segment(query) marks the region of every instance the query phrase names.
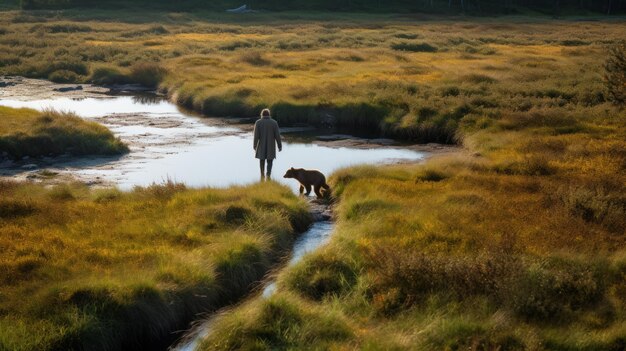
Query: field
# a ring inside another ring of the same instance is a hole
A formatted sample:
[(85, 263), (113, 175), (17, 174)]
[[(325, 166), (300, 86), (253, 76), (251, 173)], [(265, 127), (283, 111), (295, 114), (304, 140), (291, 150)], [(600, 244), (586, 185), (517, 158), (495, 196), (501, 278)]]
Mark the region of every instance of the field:
[(45, 78), (60, 82), (139, 83), (158, 86), (179, 104), (211, 116), (253, 116), (264, 106), (270, 106), (279, 122), (328, 124), (379, 131), (386, 135), (424, 142), (462, 143), (463, 132), (486, 128), (505, 111), (509, 113), (535, 111), (542, 113), (566, 110), (585, 115), (602, 113), (606, 110), (602, 72), (602, 63), (608, 46), (624, 36), (625, 23), (552, 21), (523, 18), (507, 18), (506, 24), (495, 20), (434, 20), (427, 18), (391, 15), (336, 15), (327, 21), (323, 14), (263, 14), (247, 17), (220, 14), (150, 13), (139, 19), (114, 12), (73, 10), (64, 12), (5, 12), (0, 15), (3, 31), (0, 42), (0, 73)]
[[(70, 10), (59, 12), (5, 12), (0, 15), (0, 72), (61, 81), (111, 83), (137, 82), (158, 87), (174, 101), (209, 116), (252, 116), (269, 105), (280, 123), (330, 124), (372, 131), (414, 141), (458, 144), (465, 150), (458, 155), (433, 159), (422, 165), (351, 168), (330, 177), (336, 198), (337, 229), (329, 245), (279, 276), (279, 292), (269, 299), (250, 299), (217, 322), (202, 349), (317, 349), (624, 350), (626, 337), (626, 112), (610, 101), (603, 75), (609, 48), (616, 45), (626, 31), (624, 20), (591, 21), (555, 20), (534, 17), (478, 18), (440, 18), (421, 15), (322, 14), (287, 13), (234, 16), (209, 13), (146, 13), (140, 18), (113, 11)], [(189, 214), (208, 195), (219, 214), (230, 200), (247, 202), (256, 217), (256, 205), (273, 190), (280, 194), (279, 208), (305, 208), (282, 188), (257, 185), (245, 190), (184, 190), (144, 211), (137, 203), (130, 229), (140, 221), (149, 222), (170, 206)], [(28, 334), (27, 322), (15, 323), (15, 318), (46, 320), (41, 309), (51, 296), (44, 294), (29, 305), (1, 314), (12, 332), (0, 336), (6, 346)], [(160, 284), (159, 267), (132, 256), (139, 249), (175, 257), (176, 247), (165, 234), (160, 245), (144, 248), (140, 230), (125, 261), (138, 263), (150, 287)], [(236, 230), (244, 242), (259, 240), (253, 233), (290, 231), (284, 213), (272, 230), (259, 229), (251, 219)], [(203, 218), (172, 215), (166, 233), (183, 233)], [(112, 285), (122, 287), (104, 302), (117, 303), (139, 291), (113, 273)], [(55, 226), (55, 221), (19, 215), (11, 230)], [(2, 307), (41, 280), (33, 279), (2, 290)], [(206, 265), (201, 256), (180, 257), (165, 268), (175, 270)], [(110, 206), (95, 200), (92, 193), (53, 206)], [(93, 231), (96, 227), (75, 212), (70, 228)], [(115, 195), (113, 202), (134, 203), (145, 191)], [(212, 277), (185, 273), (182, 282), (201, 282)], [(83, 263), (77, 271), (91, 272), (101, 263)], [(25, 250), (33, 250), (41, 241), (24, 239)], [(94, 245), (107, 247), (98, 231), (93, 232)], [(14, 185), (15, 194), (30, 194), (33, 189)], [(70, 312), (83, 316), (80, 303), (72, 302)], [(111, 258), (109, 269), (114, 272), (121, 262)], [(230, 225), (209, 214), (219, 228)], [(228, 252), (231, 240), (216, 246)], [(112, 232), (125, 233), (124, 221)], [(66, 291), (56, 285), (43, 291)], [(42, 271), (54, 266), (41, 262)]]
[(0, 249), (1, 287), (0, 294), (0, 350), (135, 349), (166, 348), (173, 340), (172, 331), (186, 329), (188, 322), (199, 312), (211, 310), (232, 302), (251, 288), (288, 250), (297, 232), (305, 229), (311, 221), (305, 203), (297, 198), (285, 187), (272, 183), (220, 190), (187, 190), (183, 185), (171, 184), (139, 188), (127, 193), (112, 189), (91, 190), (78, 184), (60, 185), (52, 188), (6, 182), (0, 184)]

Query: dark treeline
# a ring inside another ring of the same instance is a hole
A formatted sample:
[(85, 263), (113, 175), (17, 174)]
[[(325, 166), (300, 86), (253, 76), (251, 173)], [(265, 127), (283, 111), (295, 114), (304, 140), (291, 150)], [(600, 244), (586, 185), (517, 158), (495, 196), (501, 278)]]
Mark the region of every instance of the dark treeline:
[(626, 0), (181, 0), (177, 1), (165, 0), (21, 0), (22, 8), (27, 9), (41, 9), (83, 7), (106, 8), (118, 8), (122, 6), (140, 6), (154, 9), (177, 10), (191, 10), (195, 9), (214, 10), (222, 10), (246, 4), (254, 9), (275, 11), (290, 10), (348, 11), (381, 12), (405, 12), (458, 13), (481, 14), (508, 14), (523, 13), (531, 11), (554, 15), (581, 13), (595, 13), (614, 14), (626, 12)]

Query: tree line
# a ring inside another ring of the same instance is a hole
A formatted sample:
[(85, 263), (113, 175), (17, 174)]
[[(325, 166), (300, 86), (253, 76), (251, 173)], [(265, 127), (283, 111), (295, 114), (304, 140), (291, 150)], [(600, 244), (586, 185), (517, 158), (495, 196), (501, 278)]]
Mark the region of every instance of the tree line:
[(171, 10), (175, 9), (186, 10), (194, 9), (221, 10), (239, 6), (245, 3), (253, 9), (277, 11), (286, 10), (350, 11), (378, 12), (445, 13), (494, 14), (510, 14), (530, 12), (536, 12), (554, 15), (558, 15), (570, 13), (600, 13), (609, 15), (613, 14), (626, 13), (626, 0), (209, 0), (180, 0), (175, 2), (168, 0), (21, 0), (22, 9), (53, 9), (77, 7), (110, 8), (119, 8), (119, 6), (137, 6)]

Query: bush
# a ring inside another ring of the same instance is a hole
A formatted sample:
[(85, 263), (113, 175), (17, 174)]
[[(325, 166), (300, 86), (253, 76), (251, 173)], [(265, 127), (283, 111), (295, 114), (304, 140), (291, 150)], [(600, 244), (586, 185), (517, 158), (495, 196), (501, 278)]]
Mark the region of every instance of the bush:
[(444, 180), (449, 177), (449, 175), (439, 170), (427, 168), (419, 172), (416, 178), (416, 182), (419, 181), (434, 182), (438, 182)]
[(590, 307), (604, 297), (606, 288), (603, 280), (604, 272), (591, 265), (574, 262), (559, 261), (531, 265), (519, 276), (517, 276), (512, 287), (512, 296), (510, 301), (515, 312), (521, 316), (531, 320), (550, 321), (558, 321), (568, 318), (570, 312)]
[(7, 152), (12, 159), (19, 159), (26, 156), (34, 157), (51, 155), (59, 155), (67, 152), (74, 155), (87, 155), (91, 154), (112, 155), (128, 152), (128, 147), (113, 135), (108, 129), (94, 122), (88, 122), (73, 114), (48, 111), (39, 116), (32, 125), (27, 126), (28, 132), (18, 132), (0, 136), (0, 152)]
[(96, 84), (102, 85), (121, 84), (125, 84), (130, 82), (129, 77), (123, 74), (115, 68), (109, 67), (99, 67), (94, 70), (89, 79), (91, 83)]
[(319, 300), (327, 296), (344, 294), (349, 291), (356, 282), (357, 271), (344, 260), (340, 258), (319, 254), (314, 256), (309, 257), (289, 271), (287, 279), (287, 283), (291, 289), (299, 292), (305, 296), (315, 300)]
[(437, 52), (438, 50), (437, 48), (427, 43), (418, 43), (403, 42), (399, 43), (395, 43), (390, 46), (394, 50), (400, 51), (421, 52)]
[(616, 234), (621, 234), (626, 226), (626, 196), (620, 194), (619, 190), (615, 191), (605, 188), (600, 184), (591, 184), (563, 187), (559, 188), (556, 192), (556, 197), (560, 200), (571, 215), (582, 219), (587, 222), (600, 224), (610, 231)]
[(254, 66), (265, 66), (270, 65), (271, 61), (265, 58), (260, 52), (254, 51), (252, 52), (247, 52), (241, 55), (240, 57), (240, 61), (247, 63)]
[(48, 79), (56, 83), (73, 83), (79, 81), (79, 76), (75, 73), (71, 71), (67, 70), (58, 70), (48, 75)]
[(215, 269), (218, 281), (224, 288), (227, 293), (226, 299), (232, 300), (249, 289), (251, 282), (255, 282), (262, 278), (270, 265), (268, 258), (263, 253), (258, 245), (251, 243), (246, 243), (231, 249), (223, 256), (217, 259)]
[(494, 78), (483, 74), (470, 74), (463, 77), (461, 78), (465, 81), (476, 84), (484, 83), (488, 83), (489, 84), (497, 82), (498, 81)]
[(32, 214), (36, 210), (36, 206), (28, 202), (24, 201), (18, 201), (7, 199), (0, 199), (0, 218), (13, 218), (25, 216)]
[(609, 98), (615, 105), (626, 105), (626, 41), (622, 41), (615, 45), (610, 49), (608, 58), (604, 66), (605, 70), (605, 79)]
[(157, 63), (138, 63), (131, 67), (130, 77), (132, 81), (138, 83), (147, 87), (156, 88), (165, 77), (168, 73), (166, 69)]

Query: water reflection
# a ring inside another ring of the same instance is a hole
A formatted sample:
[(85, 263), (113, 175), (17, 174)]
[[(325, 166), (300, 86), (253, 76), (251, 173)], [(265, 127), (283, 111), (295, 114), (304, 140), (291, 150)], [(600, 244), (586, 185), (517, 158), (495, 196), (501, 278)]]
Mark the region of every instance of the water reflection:
[(154, 105), (158, 104), (163, 101), (164, 101), (164, 98), (160, 96), (152, 94), (137, 94), (139, 95), (132, 96), (133, 102), (133, 103), (145, 105)]
[[(141, 96), (118, 96), (99, 99), (89, 98), (78, 100), (66, 98), (30, 101), (0, 100), (0, 105), (41, 109), (51, 108), (64, 111), (71, 111), (87, 118), (93, 118), (111, 129), (117, 136), (130, 145), (131, 154), (103, 163), (93, 161), (75, 160), (71, 162), (55, 164), (55, 168), (77, 175), (82, 179), (96, 178), (112, 182), (124, 189), (129, 189), (136, 185), (143, 186), (170, 180), (184, 183), (190, 187), (239, 185), (256, 182), (259, 178), (258, 162), (254, 157), (251, 134), (237, 128), (210, 124), (211, 119), (194, 117), (180, 112), (176, 106), (161, 98)], [(274, 163), (273, 179), (288, 185), (297, 192), (298, 185), (296, 181), (283, 179), (282, 175), (289, 167), (317, 169), (328, 175), (338, 168), (362, 163), (377, 164), (399, 160), (418, 160), (424, 157), (423, 153), (401, 148), (375, 148), (371, 149), (333, 148), (311, 143), (310, 135), (304, 138), (291, 134), (286, 134), (283, 150)]]

